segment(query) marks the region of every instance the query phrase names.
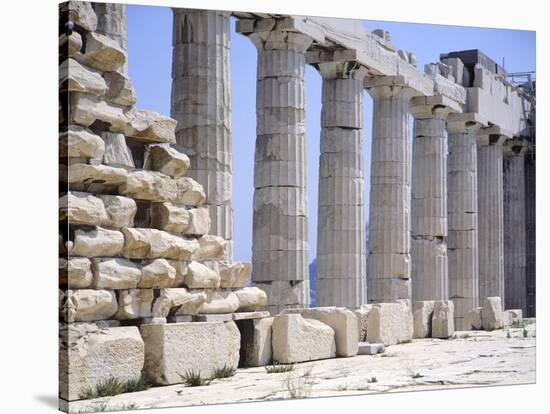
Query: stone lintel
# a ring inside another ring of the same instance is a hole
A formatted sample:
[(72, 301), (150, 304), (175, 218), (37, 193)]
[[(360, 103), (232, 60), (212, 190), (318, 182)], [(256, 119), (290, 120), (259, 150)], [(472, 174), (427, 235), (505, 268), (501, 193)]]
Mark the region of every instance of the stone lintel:
[(487, 120), (483, 117), (477, 113), (469, 112), (467, 113), (452, 113), (448, 115), (447, 122), (447, 126), (448, 132), (453, 133), (458, 133), (475, 132), (479, 130), (483, 126), (487, 125)]
[(461, 113), (462, 111), (460, 104), (453, 100), (443, 95), (436, 95), (432, 96), (419, 96), (411, 98), (410, 111), (416, 119), (427, 119), (434, 118), (445, 119), (451, 113)]
[(249, 35), (255, 33), (268, 32), (275, 30), (300, 33), (309, 37), (313, 40), (320, 43), (325, 43), (325, 35), (321, 29), (305, 23), (302, 18), (292, 16), (288, 16), (282, 19), (269, 18), (253, 19), (238, 19), (236, 26), (236, 32), (245, 35)]
[(334, 62), (357, 61), (357, 51), (353, 49), (342, 49), (322, 50), (319, 49), (315, 50), (311, 50), (306, 53), (306, 63), (314, 65), (314, 64)]
[(522, 138), (518, 137), (514, 137), (514, 138), (507, 140), (504, 145), (504, 156), (508, 157), (517, 156), (521, 156), (525, 154), (529, 149), (529, 142)]

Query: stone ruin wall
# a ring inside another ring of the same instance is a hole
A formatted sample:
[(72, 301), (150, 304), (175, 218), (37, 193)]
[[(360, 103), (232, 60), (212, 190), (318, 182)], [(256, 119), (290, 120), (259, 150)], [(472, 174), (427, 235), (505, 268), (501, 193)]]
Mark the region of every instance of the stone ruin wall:
[[(125, 5), (73, 2), (60, 5), (60, 202), (59, 268), (60, 280), (60, 386), (63, 400), (73, 400), (105, 378), (135, 379), (143, 374), (156, 386), (182, 382), (180, 373), (196, 368), (208, 377), (216, 368), (266, 365), (272, 361), (291, 362), (360, 354), (359, 341), (389, 345), (427, 336), (447, 338), (457, 329), (494, 329), (521, 319), (521, 311), (502, 312), (503, 304), (534, 312), (532, 239), (514, 239), (506, 232), (531, 230), (534, 220), (515, 223), (509, 217), (526, 215), (518, 189), (525, 181), (521, 167), (524, 153), (534, 150), (524, 138), (529, 100), (503, 76), (476, 64), (472, 72), (457, 58), (446, 56), (418, 72), (414, 54), (395, 48), (386, 31), (366, 31), (357, 22), (307, 17), (235, 13), (238, 32), (248, 37), (258, 49), (257, 137), (254, 170), (253, 264), (232, 261), (231, 150), (231, 98), (229, 64), (229, 16), (227, 12), (174, 9), (171, 118), (135, 108), (136, 97), (127, 70)], [(321, 308), (309, 309), (306, 177), (304, 75), (306, 63), (316, 67), (323, 79), (318, 246), (318, 297)], [(369, 229), (369, 251), (365, 253), (362, 90), (367, 89), (374, 102)], [(528, 304), (505, 295), (508, 286), (529, 286)], [(408, 146), (408, 115), (415, 117), (412, 155)], [(368, 253), (367, 285), (365, 290), (365, 258)], [(535, 163), (524, 166), (532, 173)], [(526, 216), (534, 217), (530, 204)]]

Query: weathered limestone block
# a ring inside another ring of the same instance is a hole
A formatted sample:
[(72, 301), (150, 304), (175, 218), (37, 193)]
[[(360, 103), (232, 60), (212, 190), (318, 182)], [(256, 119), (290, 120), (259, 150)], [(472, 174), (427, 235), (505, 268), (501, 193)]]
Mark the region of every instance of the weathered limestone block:
[(137, 287), (141, 289), (154, 288), (167, 288), (173, 285), (176, 277), (176, 269), (170, 265), (170, 263), (165, 259), (156, 259), (143, 266), (141, 270), (142, 274), (141, 279)]
[(120, 327), (100, 328), (94, 324), (71, 324), (67, 327), (69, 344), (61, 342), (59, 358), (60, 397), (70, 401), (79, 399), (86, 389), (95, 389), (96, 385), (107, 380), (111, 377), (117, 378), (120, 382), (139, 379), (144, 363), (144, 344), (137, 327)]
[(214, 271), (209, 268), (203, 264), (198, 262), (192, 261), (188, 266), (188, 271), (184, 278), (184, 282), (188, 287), (193, 289), (200, 288), (208, 288), (212, 289), (220, 287), (220, 276)]
[(193, 259), (198, 261), (211, 260), (224, 260), (227, 256), (228, 242), (221, 237), (212, 235), (204, 235), (197, 240), (200, 246), (193, 254)]
[(89, 193), (77, 192), (69, 192), (59, 199), (59, 221), (66, 221), (71, 224), (101, 225), (109, 219), (103, 203), (100, 199)]
[(67, 91), (88, 93), (93, 95), (102, 96), (107, 92), (107, 85), (99, 73), (96, 72), (84, 67), (75, 60), (70, 58), (62, 62), (59, 68), (59, 91)]
[(227, 322), (203, 322), (177, 323), (154, 325), (142, 325), (140, 329), (145, 345), (145, 359), (144, 372), (155, 385), (166, 385), (179, 383), (183, 381), (181, 376), (190, 371), (198, 372), (204, 378), (212, 377), (214, 370), (225, 366), (236, 369), (239, 361), (240, 335), (238, 328), (233, 321)]
[(136, 102), (136, 96), (135, 91), (128, 77), (118, 71), (116, 72), (107, 72), (102, 75), (108, 88), (104, 97), (109, 101), (122, 106), (133, 106)]
[(68, 322), (91, 321), (98, 320), (109, 319), (117, 312), (118, 308), (117, 300), (114, 292), (106, 290), (78, 289), (80, 290), (67, 291), (68, 306), (74, 311), (73, 317), (65, 321)]
[(176, 315), (194, 315), (198, 314), (203, 304), (207, 298), (207, 294), (201, 291), (197, 292), (191, 292), (184, 288), (170, 288), (161, 290), (161, 297), (169, 298), (170, 304), (170, 308), (173, 309), (175, 308), (174, 313)]
[(364, 304), (360, 308), (353, 311), (358, 321), (358, 342), (362, 342), (366, 341), (367, 332), (368, 328), (368, 314), (372, 309), (372, 305)]
[(503, 310), (502, 313), (502, 328), (506, 328), (511, 326), (512, 322), (511, 314), (507, 310)]
[(205, 194), (200, 185), (195, 181), (187, 177), (183, 177), (174, 179), (159, 172), (141, 170), (130, 172), (125, 183), (119, 187), (119, 191), (124, 194), (136, 199), (155, 201), (161, 202), (165, 201), (184, 204), (194, 206), (201, 205), (205, 200)]
[[(304, 318), (317, 320), (329, 326), (334, 330), (336, 349), (336, 356), (344, 357), (348, 357), (357, 355), (359, 341), (357, 336), (358, 330), (357, 328), (358, 324), (357, 318), (353, 312), (345, 308), (337, 307), (319, 307), (317, 308), (302, 309), (298, 311)], [(294, 310), (289, 310), (289, 312), (294, 312)]]
[(272, 332), (273, 316), (267, 318), (240, 320), (236, 322), (241, 334), (240, 364), (246, 367), (255, 367), (269, 365), (272, 361)]
[(145, 141), (163, 143), (176, 143), (175, 134), (176, 122), (174, 119), (161, 115), (158, 113), (150, 111), (135, 109), (131, 109), (126, 115), (128, 122), (124, 130), (125, 135), (131, 137), (140, 139)]
[(60, 16), (65, 17), (65, 13), (68, 21), (70, 21), (81, 27), (87, 31), (96, 31), (98, 21), (97, 16), (92, 7), (90, 2), (78, 1), (70, 1), (65, 3), (60, 4)]
[(274, 281), (270, 283), (254, 283), (255, 286), (266, 292), (268, 299), (267, 305), (270, 306), (298, 305), (303, 304), (305, 299), (304, 296), (309, 294), (309, 281), (303, 282), (293, 283), (289, 281)]
[(483, 325), (483, 329), (487, 330), (498, 329), (502, 327), (502, 305), (500, 297), (486, 297), (483, 302), (483, 305), (481, 313)]
[(432, 321), (432, 338), (441, 338), (446, 339), (451, 337), (454, 333), (454, 305), (452, 301), (446, 300), (437, 300), (434, 305)]
[(188, 269), (188, 263), (187, 261), (175, 260), (169, 260), (170, 265), (176, 270), (176, 274), (175, 279), (172, 285), (172, 287), (176, 288), (177, 287), (184, 287), (184, 278), (187, 273)]
[(78, 32), (74, 31), (68, 36), (65, 32), (59, 36), (59, 50), (65, 52), (67, 57), (71, 58), (75, 56), (81, 50), (82, 46), (82, 37)]
[(220, 287), (223, 288), (242, 288), (246, 286), (250, 276), (252, 268), (251, 263), (245, 262), (234, 262), (230, 263), (226, 262), (220, 262), (218, 266), (219, 270), (220, 280), (221, 278)]
[(418, 301), (413, 304), (413, 338), (427, 338), (432, 336), (432, 320), (434, 309), (435, 301)]
[(189, 227), (190, 219), (190, 215), (189, 210), (182, 206), (178, 206), (168, 202), (162, 203), (153, 203), (151, 207), (151, 213), (152, 227), (176, 233), (182, 233)]
[(99, 195), (99, 197), (103, 203), (108, 218), (102, 223), (106, 226), (117, 228), (128, 227), (132, 227), (134, 222), (134, 218), (137, 211), (137, 206), (135, 201), (130, 198), (121, 196), (105, 195)]
[(210, 229), (211, 221), (209, 213), (209, 208), (205, 206), (194, 208), (189, 210), (189, 226), (185, 229), (184, 234), (201, 236), (207, 234)]
[(482, 315), (482, 307), (477, 307), (470, 310), (466, 315), (465, 320), (466, 318), (465, 325), (467, 331), (471, 329), (476, 330), (480, 330), (483, 328)]
[(522, 309), (511, 309), (507, 311), (510, 315), (511, 321), (511, 325), (517, 325), (523, 322), (523, 313)]
[(152, 316), (152, 305), (154, 298), (154, 292), (150, 289), (131, 289), (127, 290), (123, 290), (119, 292), (118, 302), (119, 306), (117, 314), (115, 315), (115, 319), (125, 320), (128, 319), (147, 318)]
[(60, 181), (71, 184), (92, 184), (94, 183), (117, 186), (125, 182), (128, 176), (128, 174), (126, 170), (122, 168), (112, 167), (104, 165), (95, 165), (76, 163), (68, 167), (65, 165), (60, 165)]
[(121, 254), (124, 244), (124, 237), (121, 232), (114, 230), (110, 230), (100, 227), (96, 227), (92, 230), (78, 229), (75, 232), (74, 240), (72, 244), (72, 249), (67, 249), (71, 256), (97, 257), (104, 256), (117, 256)]
[(59, 258), (59, 284), (63, 286), (67, 285), (69, 289), (80, 289), (90, 287), (93, 275), (92, 272), (90, 259), (87, 258), (71, 257)]
[(125, 136), (120, 133), (102, 132), (101, 136), (105, 143), (105, 152), (103, 158), (103, 164), (105, 164), (116, 167), (129, 168), (135, 168), (135, 164), (130, 150), (127, 145)]
[(149, 146), (146, 159), (144, 163), (144, 168), (146, 169), (158, 171), (167, 175), (174, 177), (180, 177), (185, 175), (190, 165), (190, 161), (188, 156), (171, 147), (162, 145), (152, 145)]
[(366, 342), (360, 342), (358, 345), (358, 355), (375, 355), (379, 353), (383, 353), (385, 351), (385, 347), (384, 344), (374, 344)]
[(86, 36), (86, 41), (84, 53), (76, 55), (77, 60), (86, 65), (98, 70), (109, 72), (115, 71), (125, 64), (127, 59), (126, 53), (115, 40), (96, 32), (89, 32)]
[(239, 306), (237, 310), (240, 312), (251, 312), (260, 310), (267, 302), (267, 296), (265, 292), (260, 289), (256, 287), (245, 287), (234, 292), (238, 298), (239, 302)]
[(59, 157), (65, 157), (94, 158), (101, 159), (105, 150), (105, 146), (102, 138), (89, 130), (76, 125), (69, 125), (67, 130), (60, 133), (59, 138)]
[(206, 301), (202, 305), (200, 309), (199, 313), (204, 314), (211, 314), (232, 313), (237, 311), (239, 307), (239, 299), (237, 295), (233, 292), (229, 291), (208, 291)]
[(98, 289), (135, 289), (140, 281), (141, 277), (141, 269), (135, 264), (128, 260), (120, 258), (94, 258), (92, 261), (92, 269), (94, 277), (93, 282), (93, 286)]
[(368, 317), (368, 322), (367, 341), (373, 343), (382, 343), (387, 346), (392, 345), (411, 340), (413, 336), (413, 317), (409, 307), (401, 303), (380, 303), (374, 305)]
[(293, 363), (330, 358), (334, 358), (336, 354), (336, 348), (334, 334), (334, 330), (327, 325), (317, 320), (311, 319), (304, 319), (300, 314), (282, 314), (274, 317), (272, 328), (272, 344), (273, 360), (279, 363)]
[(111, 131), (124, 131), (126, 123), (126, 117), (123, 112), (122, 108), (109, 103), (102, 98), (94, 95), (77, 92), (71, 92), (69, 98), (71, 119), (75, 123), (83, 126), (88, 127), (98, 120), (108, 124)]
[(128, 258), (162, 258), (182, 260), (190, 260), (194, 253), (199, 247), (199, 243), (193, 239), (187, 239), (157, 229), (139, 228), (124, 228), (122, 231), (124, 235), (124, 246), (123, 255)]

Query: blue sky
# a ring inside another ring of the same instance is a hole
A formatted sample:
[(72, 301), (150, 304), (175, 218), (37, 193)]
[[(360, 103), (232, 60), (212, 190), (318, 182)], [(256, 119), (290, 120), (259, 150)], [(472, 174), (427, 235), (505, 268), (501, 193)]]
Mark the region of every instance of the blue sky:
[[(440, 53), (458, 50), (479, 49), (499, 64), (503, 63), (507, 72), (535, 71), (535, 32), (527, 31), (451, 26), (372, 21), (365, 20), (366, 27), (370, 30), (381, 28), (390, 31), (392, 43), (398, 48), (416, 53), (418, 67), (423, 68), (426, 63), (438, 61)], [(256, 49), (248, 39), (235, 33), (233, 20), (231, 38), (232, 124), (234, 173), (233, 178), (235, 260), (251, 260), (253, 176), (252, 172), (254, 156), (255, 121)], [(170, 8), (160, 7), (127, 5), (127, 16), (129, 73), (137, 94), (137, 107), (154, 111), (170, 115), (171, 65), (172, 51), (172, 13)], [(317, 188), (321, 99), (321, 78), (314, 68), (306, 66), (306, 116), (308, 163), (308, 195), (309, 223), (310, 261), (316, 256)], [(366, 192), (365, 199), (368, 203), (372, 103), (365, 91), (365, 115), (364, 136), (365, 140)]]

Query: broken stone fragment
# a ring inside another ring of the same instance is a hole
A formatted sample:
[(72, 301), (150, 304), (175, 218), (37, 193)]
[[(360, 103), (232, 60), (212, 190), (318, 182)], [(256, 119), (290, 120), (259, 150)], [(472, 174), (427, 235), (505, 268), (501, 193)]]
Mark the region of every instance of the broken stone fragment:
[(364, 304), (360, 308), (353, 311), (356, 316), (358, 320), (358, 334), (359, 342), (365, 342), (367, 334), (368, 326), (368, 315), (372, 308), (372, 305), (368, 304)]
[(221, 260), (227, 258), (227, 246), (228, 244), (226, 240), (218, 236), (212, 235), (204, 235), (197, 240), (200, 246), (193, 254), (193, 260), (199, 261), (210, 260)]
[(173, 177), (180, 177), (185, 175), (190, 165), (189, 157), (185, 154), (178, 151), (174, 148), (162, 145), (153, 145), (149, 146), (146, 159), (144, 163), (144, 169), (154, 170)]
[(111, 317), (118, 311), (118, 305), (114, 292), (107, 290), (80, 289), (78, 290), (71, 290), (67, 291), (67, 299), (74, 311), (74, 321), (92, 321), (112, 318)]
[(74, 184), (93, 184), (93, 183), (109, 185), (120, 185), (126, 181), (128, 174), (125, 169), (101, 165), (93, 165), (89, 164), (75, 163), (68, 167), (65, 165), (60, 165), (60, 180), (65, 183)]
[(432, 337), (446, 339), (451, 337), (454, 333), (454, 305), (452, 301), (444, 300), (439, 300), (434, 302), (434, 307), (432, 319)]
[(98, 21), (97, 16), (92, 7), (90, 2), (76, 1), (70, 1), (65, 3), (61, 3), (59, 6), (60, 15), (70, 21), (86, 30), (92, 32), (96, 30)]
[(206, 301), (202, 305), (200, 309), (199, 313), (204, 314), (210, 314), (231, 313), (236, 312), (239, 307), (239, 300), (235, 293), (230, 291), (208, 291)]
[(474, 330), (479, 330), (483, 329), (482, 314), (482, 307), (478, 307), (472, 309), (466, 314), (465, 323), (467, 330), (473, 329)]
[(239, 361), (240, 335), (238, 328), (232, 320), (228, 322), (188, 322), (157, 325), (145, 324), (140, 327), (141, 335), (145, 343), (145, 363), (143, 373), (156, 385), (166, 385), (179, 383), (183, 381), (181, 376), (186, 372), (196, 372), (203, 378), (211, 378), (214, 374), (215, 370), (225, 366), (236, 370)]
[(152, 227), (162, 230), (178, 233), (183, 233), (189, 226), (190, 215), (188, 210), (184, 207), (175, 205), (168, 202), (162, 203), (153, 203), (151, 207), (151, 213)]
[[(59, 36), (59, 42), (60, 58), (65, 56), (70, 58), (80, 51), (82, 47), (82, 37), (78, 32), (74, 31), (68, 36), (65, 32)], [(66, 56), (64, 53), (62, 52), (66, 52)]]
[(106, 72), (102, 75), (105, 81), (108, 89), (105, 96), (107, 100), (121, 106), (133, 106), (136, 102), (136, 96), (135, 91), (128, 77), (119, 72)]
[(218, 274), (203, 264), (194, 261), (189, 264), (187, 273), (184, 278), (184, 282), (188, 287), (193, 289), (204, 288), (208, 288), (212, 289), (220, 287), (220, 278)]
[(101, 136), (105, 144), (105, 151), (103, 157), (103, 164), (105, 164), (116, 167), (131, 168), (135, 168), (135, 164), (130, 150), (127, 145), (125, 136), (120, 133), (102, 132)]
[(187, 239), (157, 229), (141, 228), (123, 228), (125, 242), (123, 255), (128, 258), (163, 258), (181, 260), (190, 260), (193, 254), (199, 247), (199, 243), (194, 239)]
[(132, 227), (134, 222), (134, 218), (137, 211), (137, 207), (136, 202), (132, 199), (124, 196), (104, 195), (99, 195), (100, 198), (104, 205), (107, 216), (106, 220), (102, 223), (106, 226), (117, 228), (128, 227)]
[(373, 305), (368, 317), (368, 322), (367, 341), (371, 343), (382, 343), (387, 346), (409, 341), (413, 338), (413, 316), (408, 306), (401, 303), (378, 303)]
[(125, 135), (131, 137), (147, 141), (162, 143), (175, 143), (175, 130), (177, 122), (173, 119), (151, 111), (141, 110), (133, 108), (126, 113), (127, 121), (124, 131)]
[(486, 330), (490, 330), (502, 328), (502, 307), (501, 298), (497, 296), (493, 297), (489, 297), (483, 299), (483, 307), (481, 312), (483, 327)]
[(70, 112), (70, 119), (75, 123), (83, 126), (88, 127), (98, 121), (100, 121), (108, 125), (110, 131), (119, 132), (123, 132), (126, 122), (126, 118), (121, 108), (107, 102), (100, 97), (93, 95), (80, 92), (71, 92), (69, 96)]
[(176, 275), (176, 269), (170, 265), (166, 259), (155, 259), (147, 264), (141, 269), (142, 275), (141, 280), (137, 287), (143, 289), (148, 288), (168, 288), (174, 283)]
[(416, 301), (413, 306), (413, 338), (424, 338), (431, 337), (432, 333), (432, 320), (435, 301)]
[(158, 172), (141, 170), (130, 172), (126, 181), (119, 189), (121, 193), (136, 199), (142, 200), (179, 203), (194, 206), (202, 204), (205, 200), (205, 196), (202, 187), (195, 181), (187, 177), (173, 178)]
[(120, 258), (92, 258), (93, 286), (98, 289), (132, 289), (136, 288), (141, 278), (141, 269), (135, 264), (128, 260)]
[(107, 85), (101, 75), (80, 65), (76, 60), (70, 58), (62, 62), (59, 68), (59, 90), (64, 91), (81, 92), (99, 96), (103, 96), (107, 90)]
[(71, 256), (94, 257), (106, 256), (107, 257), (120, 255), (122, 252), (124, 244), (124, 235), (119, 231), (106, 229), (98, 226), (91, 230), (81, 229), (77, 229), (75, 232), (74, 240), (72, 244), (72, 249), (67, 249)]
[(61, 344), (59, 354), (59, 370), (67, 375), (60, 375), (60, 382), (59, 386), (61, 398), (70, 401), (81, 399), (83, 393), (90, 389), (96, 389), (99, 383), (104, 383), (111, 378), (115, 378), (123, 384), (130, 380), (136, 381), (140, 378), (144, 362), (144, 344), (137, 327), (132, 326), (124, 327), (111, 327), (90, 329), (82, 335), (76, 336), (70, 332), (77, 329), (79, 324), (70, 324), (68, 336), (74, 344), (68, 348)]
[(247, 284), (251, 273), (252, 267), (251, 263), (247, 262), (234, 262), (230, 263), (226, 262), (220, 262), (218, 266), (220, 278), (221, 279), (220, 284), (220, 288), (244, 288)]
[(120, 291), (118, 301), (119, 306), (117, 314), (115, 315), (115, 319), (125, 320), (128, 319), (147, 318), (152, 316), (152, 304), (154, 297), (153, 289), (130, 289)]
[(241, 361), (245, 367), (255, 367), (269, 365), (272, 361), (272, 331), (273, 317), (245, 320), (240, 320), (236, 322), (241, 334), (241, 357), (245, 361)]
[(86, 39), (84, 53), (80, 53), (76, 55), (76, 59), (82, 63), (95, 69), (105, 72), (110, 72), (115, 71), (124, 65), (127, 59), (126, 53), (115, 40), (96, 32), (90, 32), (86, 35)]
[(334, 358), (336, 349), (333, 329), (327, 325), (317, 320), (311, 319), (304, 319), (300, 314), (284, 314), (275, 316), (272, 326), (272, 336), (273, 358), (274, 362), (283, 363), (293, 363), (309, 361), (330, 358)]
[(90, 259), (86, 258), (72, 257), (66, 258), (59, 258), (59, 284), (62, 286), (68, 286), (69, 289), (80, 289), (90, 287), (93, 275), (92, 272)]
[(87, 158), (102, 159), (105, 149), (105, 145), (101, 137), (95, 134), (89, 130), (76, 125), (69, 125), (68, 129), (59, 134), (59, 153), (60, 157), (70, 157)]
[(242, 312), (252, 312), (257, 311), (263, 307), (267, 302), (267, 296), (265, 292), (260, 289), (256, 287), (245, 287), (234, 292), (238, 298), (239, 302), (239, 306), (237, 311)]
[(169, 302), (169, 306), (175, 315), (194, 315), (199, 313), (200, 309), (207, 298), (207, 294), (201, 291), (193, 293), (184, 288), (168, 288), (163, 290), (162, 288), (160, 298), (166, 298)]
[(89, 193), (77, 192), (69, 192), (59, 199), (59, 220), (71, 224), (101, 225), (109, 219), (103, 203), (100, 199)]
[(184, 230), (184, 234), (189, 235), (201, 236), (207, 234), (210, 229), (211, 220), (208, 207), (204, 206), (202, 207), (193, 208), (189, 210), (189, 223), (188, 227)]

